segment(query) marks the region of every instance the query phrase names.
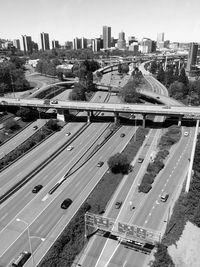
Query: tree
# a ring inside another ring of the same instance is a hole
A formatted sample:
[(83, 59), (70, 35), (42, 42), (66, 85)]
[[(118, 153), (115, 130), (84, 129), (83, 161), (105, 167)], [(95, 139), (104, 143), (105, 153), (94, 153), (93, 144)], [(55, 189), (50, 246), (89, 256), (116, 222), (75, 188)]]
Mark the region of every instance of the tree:
[(6, 131), (9, 130), (14, 131), (20, 128), (19, 124), (18, 123), (18, 122), (11, 118), (11, 119), (8, 120), (4, 125)]
[(188, 91), (186, 87), (182, 82), (176, 81), (174, 82), (173, 82), (170, 86), (168, 90), (169, 91), (169, 95), (174, 98), (179, 100), (183, 99), (186, 95)]
[(118, 173), (127, 174), (129, 170), (129, 165), (131, 164), (129, 164), (127, 156), (123, 154), (118, 153), (112, 156), (108, 159), (108, 165), (112, 172), (116, 174)]
[(122, 89), (119, 94), (119, 95), (123, 100), (124, 102), (129, 103), (135, 103), (139, 102), (140, 95), (137, 91), (136, 93), (136, 89), (137, 83), (134, 81), (129, 81)]
[(52, 119), (48, 120), (48, 122), (46, 123), (46, 127), (50, 129), (51, 130), (56, 131), (60, 130), (61, 126), (58, 124), (58, 120), (56, 119)]
[(153, 267), (175, 267), (175, 266), (169, 254), (168, 255), (167, 246), (164, 245), (160, 243), (158, 243), (157, 246), (157, 251), (154, 253), (155, 259), (153, 262), (151, 262), (150, 266)]
[(168, 87), (174, 82), (174, 73), (173, 66), (170, 65), (170, 67), (169, 65), (165, 73), (165, 86)]
[(164, 84), (165, 78), (165, 73), (162, 66), (159, 68), (159, 70), (157, 76), (157, 80)]
[(85, 89), (81, 84), (75, 83), (74, 86), (73, 90), (70, 92), (69, 97), (70, 100), (79, 101), (86, 101), (85, 90)]
[(182, 67), (180, 71), (180, 72), (179, 76), (178, 81), (181, 82), (186, 86), (188, 85), (189, 81), (188, 82), (188, 77), (186, 75), (184, 67)]
[(150, 68), (150, 72), (153, 74), (155, 74), (157, 69), (157, 64), (155, 60), (151, 62)]
[(24, 121), (32, 121), (36, 119), (37, 118), (37, 114), (38, 114), (35, 110), (35, 113), (32, 109), (26, 108), (20, 108), (17, 112), (17, 116), (22, 117), (20, 118)]

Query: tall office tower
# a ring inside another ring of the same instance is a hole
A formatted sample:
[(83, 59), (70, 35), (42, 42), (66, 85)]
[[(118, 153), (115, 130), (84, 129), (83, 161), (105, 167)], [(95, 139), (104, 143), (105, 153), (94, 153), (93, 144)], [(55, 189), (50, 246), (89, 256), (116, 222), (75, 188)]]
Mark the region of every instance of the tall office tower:
[(117, 42), (117, 45), (119, 49), (125, 49), (126, 47), (125, 34), (122, 30), (119, 34), (119, 38)]
[(103, 26), (103, 48), (106, 49), (111, 47), (111, 27), (105, 26)]
[(33, 49), (32, 42), (32, 40), (31, 36), (22, 35), (22, 40), (24, 53), (32, 53)]
[(100, 48), (101, 43), (101, 39), (99, 38), (95, 38), (97, 39), (93, 39), (92, 42), (92, 51), (95, 52), (99, 51), (101, 47)]
[(52, 49), (60, 48), (59, 47), (59, 41), (55, 40), (52, 40)]
[(81, 49), (81, 39), (76, 37), (76, 38), (73, 39), (73, 48), (74, 50)]
[(157, 47), (160, 48), (164, 48), (164, 33), (162, 32), (163, 33), (158, 33), (157, 36)]
[(40, 34), (41, 38), (41, 47), (43, 51), (48, 50), (50, 50), (49, 39), (49, 34), (48, 33), (44, 33), (44, 32)]
[(128, 45), (130, 45), (135, 42), (136, 42), (136, 40), (135, 36), (132, 36), (128, 37)]
[(86, 49), (87, 47), (87, 39), (83, 37), (81, 39), (81, 49)]
[(187, 63), (186, 70), (188, 72), (190, 72), (196, 64), (197, 60), (198, 46), (198, 44), (196, 43), (191, 43), (190, 45), (190, 49), (189, 51)]
[(13, 46), (18, 50), (20, 50), (20, 40), (18, 39), (14, 39), (13, 42)]

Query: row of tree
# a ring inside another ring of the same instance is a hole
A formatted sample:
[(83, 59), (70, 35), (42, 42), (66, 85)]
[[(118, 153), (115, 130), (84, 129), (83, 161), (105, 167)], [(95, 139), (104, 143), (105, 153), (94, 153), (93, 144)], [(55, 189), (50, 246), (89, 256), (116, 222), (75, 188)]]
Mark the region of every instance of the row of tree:
[(162, 136), (158, 145), (159, 151), (156, 156), (149, 164), (146, 171), (145, 175), (144, 175), (140, 185), (139, 184), (138, 190), (139, 192), (148, 193), (151, 189), (155, 178), (158, 174), (164, 167), (164, 161), (167, 156), (168, 156), (170, 147), (174, 144), (180, 140), (181, 134), (181, 128), (175, 125), (173, 125), (169, 127), (167, 132)]
[(25, 59), (22, 59), (17, 57), (11, 56), (10, 59), (4, 62), (0, 63), (0, 93), (3, 94), (7, 93), (14, 92), (24, 91), (30, 89), (30, 87), (29, 83), (25, 78), (24, 72), (25, 68), (24, 66), (25, 62)]

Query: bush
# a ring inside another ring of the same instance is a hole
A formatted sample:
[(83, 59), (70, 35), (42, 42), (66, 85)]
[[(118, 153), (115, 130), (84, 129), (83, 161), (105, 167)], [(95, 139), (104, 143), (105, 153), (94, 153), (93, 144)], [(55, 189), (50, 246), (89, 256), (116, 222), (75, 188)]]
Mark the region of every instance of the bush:
[(108, 159), (108, 165), (112, 172), (112, 173), (116, 174), (118, 173), (127, 174), (129, 171), (129, 165), (127, 156), (123, 154), (118, 153), (112, 156)]
[(142, 183), (147, 184), (145, 183), (149, 184), (152, 184), (154, 181), (154, 175), (149, 173), (146, 173), (143, 178), (142, 181)]
[(139, 192), (148, 193), (151, 189), (152, 188), (151, 184), (147, 183), (143, 183), (143, 182), (139, 185), (138, 190)]

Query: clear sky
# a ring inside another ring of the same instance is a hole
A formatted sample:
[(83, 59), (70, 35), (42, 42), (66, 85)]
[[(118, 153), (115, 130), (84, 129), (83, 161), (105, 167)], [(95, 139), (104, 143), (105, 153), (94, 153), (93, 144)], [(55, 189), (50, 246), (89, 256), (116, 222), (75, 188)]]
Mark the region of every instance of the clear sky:
[(111, 33), (114, 38), (118, 38), (118, 34), (122, 29), (125, 33), (125, 37), (134, 36), (139, 39), (146, 37), (156, 40), (158, 32), (165, 32), (165, 40), (184, 42), (200, 42), (200, 0), (0, 0), (0, 38), (11, 39), (21, 39), (21, 35), (31, 35), (34, 42), (39, 42), (39, 33), (44, 32), (49, 33), (50, 40), (57, 39), (62, 45), (66, 41), (71, 41), (74, 37), (97, 38), (102, 34), (102, 26), (105, 25), (111, 26)]

